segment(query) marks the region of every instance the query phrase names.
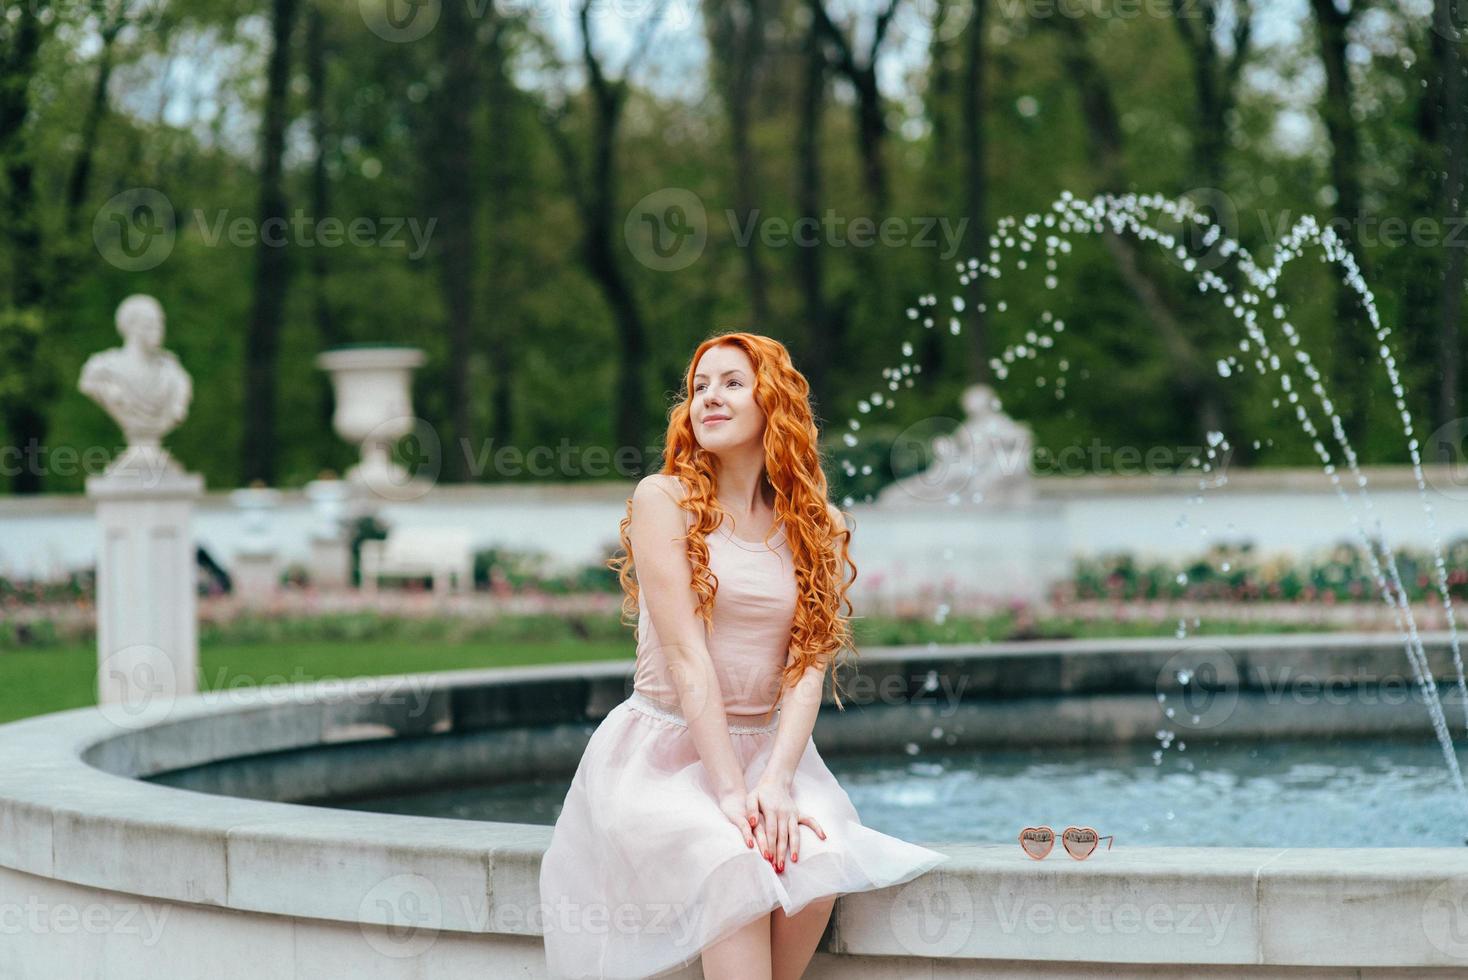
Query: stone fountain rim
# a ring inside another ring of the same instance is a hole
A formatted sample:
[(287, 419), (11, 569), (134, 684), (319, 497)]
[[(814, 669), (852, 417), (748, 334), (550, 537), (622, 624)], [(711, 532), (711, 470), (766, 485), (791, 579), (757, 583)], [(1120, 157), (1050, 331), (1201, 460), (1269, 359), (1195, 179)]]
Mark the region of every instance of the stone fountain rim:
[[(81, 886), (165, 901), (368, 925), (391, 925), (372, 888), (403, 874), (428, 881), (443, 901), (442, 932), (540, 935), (537, 921), (500, 912), (538, 907), (538, 862), (551, 837), (551, 827), (398, 815), (214, 796), (105, 772), (84, 760), (98, 745), (135, 733), (118, 727), (95, 705), (0, 725), (0, 866)], [(1131, 894), (1150, 885), (1184, 903), (1202, 893), (1229, 895), (1247, 908), (1246, 940), (1203, 951), (1191, 946), (1187, 962), (1360, 965), (1362, 956), (1291, 938), (1302, 920), (1356, 925), (1368, 935), (1383, 915), (1427, 914), (1427, 894), (1450, 881), (1468, 881), (1468, 848), (1363, 848), (1119, 847), (1089, 862), (1033, 862), (1010, 845), (927, 843), (950, 857), (943, 865), (902, 888), (964, 888), (977, 897), (1022, 885), (1026, 893)], [(159, 732), (186, 719), (345, 701), (341, 680), (208, 692), (182, 698), (137, 731)], [(353, 692), (371, 697), (415, 684), (426, 690), (627, 675), (630, 663), (612, 662), (448, 671), (353, 679)], [(946, 660), (957, 656), (1104, 651), (1178, 645), (1159, 638), (1011, 643), (929, 650), (925, 647), (868, 648), (866, 659)], [(1371, 965), (1462, 965), (1414, 924), (1401, 941), (1373, 947)], [(1217, 645), (1259, 648), (1321, 643), (1382, 643), (1382, 636), (1283, 634), (1215, 638)], [(865, 930), (842, 938), (841, 952), (893, 956), (915, 955), (891, 930)], [(887, 890), (844, 897), (838, 905), (864, 914), (876, 907), (896, 915), (894, 896)], [(1093, 959), (1097, 951), (1058, 934), (1045, 959)], [(333, 873), (319, 887), (299, 888), (303, 868)], [(1423, 633), (1423, 642), (1446, 642), (1447, 633)], [(981, 948), (951, 955), (995, 956)], [(1165, 946), (1181, 939), (1148, 936)]]

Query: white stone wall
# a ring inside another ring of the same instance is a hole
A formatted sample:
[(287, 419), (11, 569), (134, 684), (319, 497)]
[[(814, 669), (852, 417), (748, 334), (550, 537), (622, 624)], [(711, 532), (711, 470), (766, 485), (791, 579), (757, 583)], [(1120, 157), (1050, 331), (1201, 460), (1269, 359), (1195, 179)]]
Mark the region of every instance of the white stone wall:
[[(1433, 541), (1421, 494), (1409, 467), (1368, 469), (1369, 511), (1349, 474), (1343, 475), (1346, 504), (1319, 470), (1233, 471), (1224, 486), (1200, 491), (1197, 477), (1098, 477), (1037, 479), (1036, 505), (1028, 510), (992, 510), (920, 501), (885, 507), (859, 503), (847, 508), (854, 520), (853, 556), (859, 567), (857, 590), (945, 591), (945, 582), (962, 591), (1001, 595), (1031, 595), (1045, 579), (1064, 574), (1075, 557), (1119, 550), (1163, 558), (1192, 557), (1218, 541), (1252, 541), (1261, 551), (1300, 553), (1353, 539), (1353, 513), (1368, 528), (1379, 519), (1391, 544), (1426, 549)], [(595, 562), (614, 546), (632, 482), (571, 485), (438, 486), (420, 500), (383, 506), (381, 518), (402, 525), (469, 527), (478, 546), (543, 551), (553, 565), (569, 568)], [(15, 576), (51, 576), (96, 560), (92, 511), (80, 495), (0, 499), (0, 571)], [(247, 541), (243, 516), (225, 490), (213, 490), (200, 500), (194, 515), (196, 539), (228, 568)], [(285, 491), (272, 518), (273, 535), (285, 562), (307, 560), (313, 516), (302, 492)], [(1468, 535), (1468, 491), (1454, 486), (1448, 470), (1429, 470), (1426, 497), (1444, 542)]]

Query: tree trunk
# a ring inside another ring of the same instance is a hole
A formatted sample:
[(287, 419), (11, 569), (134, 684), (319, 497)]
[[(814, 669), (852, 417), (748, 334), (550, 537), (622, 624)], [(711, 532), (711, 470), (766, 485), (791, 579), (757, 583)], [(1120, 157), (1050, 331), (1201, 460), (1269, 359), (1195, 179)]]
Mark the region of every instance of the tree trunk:
[(272, 42), (267, 71), (267, 85), (261, 133), (260, 195), (258, 207), (260, 240), (257, 245), (252, 312), (245, 340), (244, 434), (241, 478), (246, 482), (258, 479), (273, 485), (276, 477), (276, 404), (278, 357), (289, 271), (286, 237), (288, 226), (282, 167), (290, 68), (290, 46), (299, 0), (272, 0)]
[[(877, 70), (885, 38), (901, 0), (890, 0), (876, 18), (871, 36), (861, 60), (857, 60), (852, 43), (830, 17), (823, 0), (810, 0), (813, 22), (821, 39), (836, 52), (829, 65), (850, 83), (856, 93), (855, 122), (862, 178), (872, 212), (868, 216), (878, 228), (889, 217), (891, 196), (885, 158), (886, 126)], [(872, 321), (883, 326), (897, 322), (901, 311), (900, 296), (893, 284), (880, 242), (854, 248), (854, 260)], [(851, 305), (849, 297), (842, 304), (843, 310)]]
[[(1237, 238), (1241, 231), (1228, 220), (1233, 214), (1227, 193), (1228, 115), (1236, 103), (1238, 78), (1249, 49), (1252, 32), (1252, 10), (1247, 0), (1241, 0), (1236, 6), (1238, 17), (1233, 34), (1234, 49), (1226, 60), (1216, 43), (1220, 0), (1202, 0), (1201, 6), (1189, 7), (1184, 0), (1174, 0), (1174, 23), (1190, 58), (1194, 82), (1194, 125), (1192, 134), (1192, 169), (1203, 199), (1202, 204), (1222, 203), (1229, 211), (1211, 216), (1226, 237)], [(1181, 304), (1185, 309), (1184, 318), (1193, 325), (1192, 345), (1200, 351), (1200, 372), (1209, 373), (1209, 354), (1232, 346), (1234, 341), (1227, 332), (1236, 330), (1235, 322), (1210, 302), (1200, 303), (1192, 290)], [(1201, 422), (1206, 431), (1222, 431), (1226, 423), (1226, 400), (1212, 375), (1201, 403)], [(1203, 247), (1197, 239), (1199, 226), (1189, 222), (1181, 239), (1194, 255), (1211, 267), (1222, 242)], [(1237, 263), (1225, 258), (1214, 271), (1235, 297), (1248, 286)], [(1253, 450), (1245, 443), (1232, 458), (1241, 463)], [(1202, 23), (1197, 25), (1194, 10), (1202, 11)]]
[(621, 226), (613, 219), (618, 178), (614, 150), (622, 106), (620, 98), (601, 107), (594, 129), (593, 163), (591, 177), (591, 206), (586, 215), (587, 220), (583, 251), (588, 270), (600, 286), (611, 313), (619, 337), (615, 432), (618, 447), (640, 448), (644, 445), (647, 414), (645, 403), (646, 331), (632, 288), (617, 260), (618, 251), (612, 243)]
[[(825, 94), (826, 64), (817, 27), (812, 26), (805, 38), (805, 69), (796, 135), (796, 208), (801, 219), (819, 220), (822, 192), (821, 131)], [(832, 359), (836, 356), (840, 338), (836, 337), (824, 297), (823, 251), (819, 244), (796, 244), (797, 275), (804, 301), (806, 330), (803, 372), (812, 386), (812, 401), (823, 407), (830, 404)]]
[(124, 22), (118, 21), (103, 28), (100, 37), (102, 45), (98, 58), (98, 68), (91, 99), (81, 127), (81, 144), (68, 179), (65, 206), (64, 226), (68, 239), (76, 234), (81, 210), (86, 203), (100, 126), (109, 111), (108, 90), (112, 72), (115, 40)]
[[(564, 163), (568, 192), (576, 202), (584, 227), (579, 249), (589, 274), (601, 290), (619, 340), (616, 356), (617, 372), (613, 435), (619, 446), (638, 451), (644, 473), (653, 470), (653, 460), (641, 459), (640, 451), (646, 444), (647, 409), (645, 377), (647, 354), (646, 330), (631, 283), (618, 262), (619, 249), (613, 242), (622, 237), (622, 216), (617, 213), (616, 143), (627, 90), (625, 80), (606, 77), (591, 38), (591, 0), (583, 0), (578, 16), (582, 60), (587, 76), (588, 101), (591, 109), (589, 162), (583, 167), (581, 157), (571, 135), (563, 129), (560, 120), (570, 109), (548, 110), (542, 115), (550, 120), (548, 132)], [(624, 72), (630, 72), (637, 55), (631, 57)]]
[[(645, 374), (647, 354), (646, 329), (630, 282), (618, 261), (619, 250), (613, 243), (622, 236), (622, 218), (617, 209), (619, 176), (616, 165), (616, 145), (627, 91), (626, 78), (608, 79), (594, 50), (591, 35), (591, 0), (584, 0), (578, 12), (582, 58), (587, 74), (591, 111), (589, 172), (584, 179), (570, 137), (555, 126), (551, 130), (566, 163), (571, 194), (579, 205), (585, 227), (580, 248), (589, 274), (599, 286), (610, 311), (619, 340), (617, 355), (618, 376), (615, 398), (614, 435), (619, 446), (640, 450), (645, 444), (647, 417)], [(643, 470), (652, 471), (651, 460), (643, 460)], [(625, 72), (630, 72), (636, 55), (628, 60)]]
[(477, 102), (464, 96), (479, 89), (475, 27), (462, 3), (444, 3), (439, 28), (434, 32), (444, 70), (442, 89), (437, 94), (432, 170), (438, 212), (440, 279), (448, 322), (447, 409), (452, 437), (442, 441), (445, 479), (465, 483), (474, 449), (469, 375), (476, 314), (474, 274), (480, 263), (477, 229), (478, 199), (474, 154), (474, 121)]
[[(1223, 420), (1223, 399), (1216, 374), (1182, 324), (1181, 319), (1156, 276), (1144, 269), (1137, 245), (1131, 239), (1108, 230), (1102, 233), (1103, 243), (1116, 262), (1120, 275), (1159, 333), (1164, 352), (1174, 366), (1176, 387), (1192, 408), (1195, 424), (1203, 431), (1220, 430)], [(1057, 17), (1049, 25), (1061, 33), (1063, 63), (1078, 92), (1089, 145), (1096, 162), (1101, 190), (1114, 194), (1124, 193), (1127, 187), (1120, 122), (1108, 80), (1088, 50), (1083, 26), (1073, 17)]]
[[(1462, 50), (1462, 37), (1452, 44), (1439, 36), (1441, 44), (1442, 116), (1446, 121), (1444, 136), (1446, 164), (1439, 215), (1462, 216), (1465, 211), (1465, 172), (1468, 155), (1468, 121), (1464, 117), (1464, 73), (1468, 68)], [(1446, 425), (1459, 416), (1463, 375), (1462, 315), (1465, 284), (1465, 246), (1460, 242), (1459, 246), (1446, 248), (1438, 333), (1438, 353), (1442, 371), (1437, 396), (1438, 407), (1437, 426)], [(1453, 0), (1438, 0), (1435, 15), (1444, 18), (1442, 31), (1446, 32)], [(1441, 462), (1456, 462), (1456, 448), (1440, 444)], [(1463, 22), (1457, 21), (1459, 31)]]
[[(327, 168), (328, 126), (326, 116), (326, 60), (325, 20), (318, 4), (312, 3), (307, 15), (307, 67), (310, 90), (309, 108), (314, 152), (311, 190), (313, 214), (319, 221), (330, 212), (330, 187)], [(326, 248), (316, 248), (311, 251), (311, 276), (314, 318), (319, 348), (324, 351), (343, 343), (329, 297), (329, 264)], [(334, 412), (334, 399), (329, 384), (319, 386), (318, 418), (325, 431), (330, 431)]]
[[(984, 256), (987, 252), (983, 245), (987, 238), (986, 209), (987, 171), (985, 157), (984, 109), (986, 105), (984, 38), (987, 0), (973, 0), (972, 22), (966, 26), (965, 81), (962, 103), (967, 226), (965, 234), (972, 247), (960, 252), (957, 258), (963, 260), (973, 254)], [(975, 272), (964, 292), (966, 307), (964, 312), (968, 333), (970, 377), (977, 383), (992, 383), (992, 370), (988, 362), (989, 344), (987, 318), (983, 310), (986, 278)]]
[[(495, 447), (511, 443), (514, 434), (513, 385), (516, 370), (515, 319), (498, 313), (512, 307), (501, 296), (505, 280), (501, 259), (515, 249), (516, 243), (507, 240), (500, 221), (490, 225), (490, 241), (486, 243), (489, 260), (485, 276), (486, 292), (484, 300), (490, 394), (489, 435)], [(491, 215), (507, 215), (514, 204), (508, 193), (517, 179), (509, 166), (509, 156), (494, 149), (494, 134), (515, 133), (516, 90), (506, 74), (506, 57), (501, 34), (497, 31), (488, 49), (486, 66), (488, 130), (490, 134), (489, 178), (485, 183), (486, 207)]]
[(10, 300), (15, 306), (25, 308), (39, 305), (43, 291), (37, 256), (40, 250), (40, 233), (35, 196), (33, 160), (27, 128), (31, 113), (30, 84), (36, 70), (43, 34), (40, 16), (50, 6), (43, 0), (13, 5), (8, 11), (17, 14), (10, 28), (11, 38), (0, 62), (0, 161), (5, 167), (8, 188), (5, 227), (10, 241), (12, 269)]
[[(1347, 31), (1357, 6), (1342, 14), (1331, 0), (1312, 0), (1326, 80), (1325, 95), (1321, 110), (1332, 147), (1330, 169), (1337, 197), (1334, 209), (1339, 237), (1369, 283), (1371, 276), (1354, 229), (1362, 217), (1360, 136), (1351, 112), (1353, 89), (1347, 66)], [(1366, 430), (1372, 396), (1376, 346), (1367, 317), (1357, 294), (1341, 275), (1335, 289), (1336, 341), (1332, 375), (1333, 397), (1347, 438), (1359, 449)]]
[[(725, 0), (711, 7), (714, 55), (728, 115), (734, 171), (734, 207), (739, 227), (747, 227), (759, 209), (760, 183), (757, 160), (751, 138), (751, 125), (758, 78), (763, 68), (765, 20), (764, 0)], [(746, 272), (750, 307), (756, 331), (766, 328), (770, 321), (767, 281), (755, 234), (741, 250)]]
[[(18, 309), (42, 312), (45, 291), (41, 276), (41, 238), (37, 215), (33, 160), (26, 127), (31, 114), (30, 89), (43, 37), (40, 15), (49, 5), (43, 0), (14, 5), (17, 15), (10, 25), (11, 39), (6, 49), (0, 49), (0, 162), (4, 167), (8, 184), (3, 223), (9, 241), (12, 273), (8, 301)], [(45, 404), (25, 397), (8, 402), (5, 420), (10, 442), (22, 455), (10, 482), (14, 494), (37, 493), (43, 488), (42, 468), (32, 465), (33, 454), (46, 444), (49, 428)]]

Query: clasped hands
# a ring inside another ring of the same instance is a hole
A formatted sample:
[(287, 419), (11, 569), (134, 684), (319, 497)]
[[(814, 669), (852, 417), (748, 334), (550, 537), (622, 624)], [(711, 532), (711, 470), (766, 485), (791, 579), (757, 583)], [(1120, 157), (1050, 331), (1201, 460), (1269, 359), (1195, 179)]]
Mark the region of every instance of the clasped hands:
[(742, 794), (733, 791), (719, 798), (719, 807), (733, 824), (740, 829), (748, 847), (757, 847), (777, 872), (783, 871), (786, 857), (794, 861), (799, 857), (799, 828), (803, 823), (825, 841), (827, 835), (814, 818), (799, 814), (790, 791), (790, 780), (767, 774), (759, 779), (753, 788)]

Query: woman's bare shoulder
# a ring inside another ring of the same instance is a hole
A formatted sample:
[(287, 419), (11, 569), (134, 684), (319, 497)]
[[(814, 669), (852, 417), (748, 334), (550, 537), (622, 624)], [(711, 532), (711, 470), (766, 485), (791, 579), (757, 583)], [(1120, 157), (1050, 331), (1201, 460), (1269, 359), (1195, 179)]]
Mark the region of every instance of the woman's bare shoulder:
[(633, 498), (634, 506), (641, 501), (651, 501), (654, 506), (666, 506), (658, 497), (666, 496), (675, 504), (680, 506), (686, 495), (686, 491), (681, 481), (673, 474), (656, 473), (647, 476), (640, 480), (634, 492)]

